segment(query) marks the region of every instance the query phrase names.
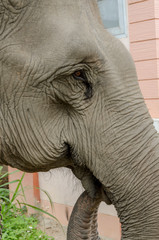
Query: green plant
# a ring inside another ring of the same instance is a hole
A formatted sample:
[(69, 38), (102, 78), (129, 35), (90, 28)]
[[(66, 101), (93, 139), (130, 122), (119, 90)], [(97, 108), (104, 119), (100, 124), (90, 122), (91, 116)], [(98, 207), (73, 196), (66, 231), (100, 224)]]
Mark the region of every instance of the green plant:
[[(32, 216), (26, 216), (27, 208), (28, 207), (30, 207), (40, 212), (44, 213), (57, 220), (58, 221), (52, 214), (48, 213), (42, 209), (32, 205), (26, 203), (25, 192), (22, 183), (25, 173), (23, 173), (22, 178), (11, 182), (8, 182), (1, 184), (3, 178), (10, 174), (13, 174), (18, 171), (16, 171), (9, 173), (2, 174), (2, 167), (0, 167), (0, 198), (0, 202), (2, 209), (1, 214), (2, 212), (3, 219), (2, 223), (3, 227), (2, 232), (2, 240), (31, 240), (38, 239), (49, 240), (54, 240), (54, 238), (48, 236), (40, 230), (37, 229), (38, 220), (34, 217)], [(9, 199), (9, 189), (4, 188), (13, 183), (17, 183), (17, 186), (15, 191), (11, 199)], [(23, 198), (25, 202), (20, 202), (17, 198), (20, 194)], [(51, 200), (48, 194), (47, 194), (49, 198), (50, 202)], [(14, 203), (16, 202), (17, 204)], [(52, 206), (52, 201), (51, 204)]]
[(3, 220), (3, 223), (2, 240), (12, 240), (10, 239), (19, 240), (32, 240), (36, 239), (51, 240), (55, 239), (53, 237), (49, 237), (44, 233), (40, 230), (37, 229), (37, 224), (38, 222), (36, 218), (32, 217), (28, 217), (23, 213), (19, 211), (18, 213), (16, 206), (14, 210), (14, 206), (11, 212), (10, 210), (9, 213)]

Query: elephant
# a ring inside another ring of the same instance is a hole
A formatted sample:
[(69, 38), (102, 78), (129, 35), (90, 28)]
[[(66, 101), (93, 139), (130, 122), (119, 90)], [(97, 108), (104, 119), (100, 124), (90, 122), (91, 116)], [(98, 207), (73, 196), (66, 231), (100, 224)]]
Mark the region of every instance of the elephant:
[(112, 36), (103, 26), (96, 0), (0, 0), (0, 136), (0, 163), (29, 172), (47, 171), (51, 169), (63, 167), (69, 168), (81, 182), (85, 190), (76, 203), (69, 225), (67, 239), (72, 240), (86, 239), (93, 240), (98, 239), (96, 218), (99, 203), (103, 201), (107, 204), (114, 204), (121, 222), (122, 234), (122, 240), (155, 240), (159, 238), (159, 138), (141, 93), (138, 83), (137, 75), (134, 63), (130, 54), (120, 41)]

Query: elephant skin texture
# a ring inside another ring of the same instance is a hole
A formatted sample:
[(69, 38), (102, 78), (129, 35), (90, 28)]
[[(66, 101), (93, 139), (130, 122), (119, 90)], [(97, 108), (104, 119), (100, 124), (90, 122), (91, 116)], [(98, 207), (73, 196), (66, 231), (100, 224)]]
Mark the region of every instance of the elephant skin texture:
[[(96, 0), (7, 0), (0, 0), (0, 149), (0, 162), (28, 172), (47, 171), (54, 168), (65, 167), (70, 168), (76, 177), (80, 179), (87, 193), (81, 196), (77, 202), (69, 225), (68, 240), (74, 240), (74, 226), (82, 239), (94, 240), (99, 238), (96, 235), (96, 215), (97, 209), (96, 200), (104, 201), (108, 204), (115, 204), (122, 227), (122, 240), (155, 240), (159, 238), (159, 138), (145, 104), (139, 88), (134, 64), (130, 55), (121, 42), (113, 37), (105, 30), (101, 20)], [(87, 202), (92, 204), (94, 213), (91, 212), (86, 229), (90, 231), (87, 238), (82, 238), (82, 227), (76, 219), (83, 221), (90, 210), (90, 206)], [(85, 211), (83, 211), (82, 204), (85, 200)], [(90, 221), (95, 230), (90, 226)]]

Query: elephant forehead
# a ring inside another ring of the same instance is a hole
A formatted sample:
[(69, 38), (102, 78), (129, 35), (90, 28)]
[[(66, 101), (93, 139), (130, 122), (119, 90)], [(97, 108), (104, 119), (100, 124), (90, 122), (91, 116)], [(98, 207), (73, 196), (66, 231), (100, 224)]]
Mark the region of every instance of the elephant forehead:
[[(73, 1), (71, 0), (67, 1), (45, 0), (46, 1), (39, 0), (34, 4), (29, 6), (32, 10), (27, 10), (31, 12), (27, 20), (22, 23), (22, 27), (16, 31), (12, 31), (14, 32), (1, 43), (4, 45), (14, 45), (13, 50), (9, 49), (9, 53), (14, 52), (14, 57), (17, 53), (16, 61), (22, 55), (21, 59), (24, 59), (36, 56), (36, 57), (47, 61), (48, 67), (50, 66), (52, 70), (64, 65), (64, 63), (68, 65), (71, 63), (75, 64), (83, 60), (86, 56), (99, 54), (97, 47), (95, 33), (95, 26), (98, 22), (98, 17), (95, 16), (94, 12), (98, 12), (97, 10), (93, 12), (94, 7), (93, 3), (97, 1), (82, 1), (84, 0)], [(23, 57), (25, 52), (25, 58)]]

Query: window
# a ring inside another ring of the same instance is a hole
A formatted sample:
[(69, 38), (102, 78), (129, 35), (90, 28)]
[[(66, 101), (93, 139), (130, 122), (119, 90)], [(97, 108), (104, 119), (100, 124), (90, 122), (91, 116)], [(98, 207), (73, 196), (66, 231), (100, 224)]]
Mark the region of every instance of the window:
[(105, 28), (115, 36), (119, 38), (122, 38), (127, 37), (127, 27), (126, 8), (126, 1), (124, 0), (98, 0), (98, 4), (103, 22)]

